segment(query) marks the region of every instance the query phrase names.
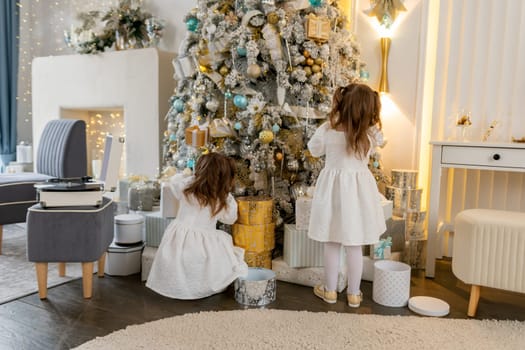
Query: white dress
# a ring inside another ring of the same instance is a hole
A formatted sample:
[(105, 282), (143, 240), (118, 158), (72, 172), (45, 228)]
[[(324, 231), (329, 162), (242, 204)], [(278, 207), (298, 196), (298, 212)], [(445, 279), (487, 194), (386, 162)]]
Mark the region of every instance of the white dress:
[[(385, 232), (386, 228), (383, 210), (381, 204), (381, 196), (374, 178), (368, 167), (368, 154), (364, 159), (360, 159), (346, 151), (346, 140), (343, 132), (331, 129), (329, 122), (325, 122), (316, 131), (309, 142), (308, 147), (312, 155), (316, 157), (326, 155), (325, 164), (318, 177), (312, 203), (308, 234), (311, 239), (322, 242), (336, 242), (346, 246), (372, 244), (377, 243), (381, 234)], [(371, 128), (369, 135), (372, 150), (377, 140), (373, 137)]]
[(206, 297), (222, 291), (238, 277), (247, 275), (248, 267), (244, 260), (244, 250), (233, 245), (232, 236), (223, 231), (215, 229), (218, 220), (227, 224), (233, 224), (237, 218), (237, 203), (230, 193), (227, 200), (228, 207), (212, 218), (210, 207), (200, 207), (196, 200), (192, 197), (188, 201), (182, 192), (195, 177), (185, 177), (181, 174), (177, 174), (170, 179), (170, 186), (175, 196), (180, 202), (180, 207), (175, 219), (166, 229), (154, 259), (147, 281), (145, 285), (160, 294), (169, 297), (179, 299), (196, 299)]

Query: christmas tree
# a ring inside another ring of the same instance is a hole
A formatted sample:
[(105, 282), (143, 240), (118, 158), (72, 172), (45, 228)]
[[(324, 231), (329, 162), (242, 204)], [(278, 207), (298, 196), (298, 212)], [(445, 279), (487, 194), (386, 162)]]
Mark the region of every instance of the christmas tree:
[(356, 41), (349, 28), (345, 15), (335, 0), (198, 0), (198, 6), (185, 16), (187, 32), (174, 63), (177, 85), (168, 115), (164, 143), (164, 171), (168, 173), (193, 167), (198, 156), (204, 152), (221, 152), (236, 159), (239, 168), (234, 195), (270, 195), (274, 199), (276, 224), (280, 224), (293, 214), (293, 200), (314, 184), (324, 160), (310, 156), (306, 145), (315, 130), (330, 112), (333, 90), (359, 80), (364, 71)]

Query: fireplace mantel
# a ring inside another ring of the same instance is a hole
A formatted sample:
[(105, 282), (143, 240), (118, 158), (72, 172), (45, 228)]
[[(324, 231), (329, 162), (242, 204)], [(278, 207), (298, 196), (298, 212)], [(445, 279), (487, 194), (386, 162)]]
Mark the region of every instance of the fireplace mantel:
[(63, 118), (61, 111), (67, 109), (102, 109), (121, 108), (124, 112), (126, 143), (126, 169), (128, 174), (139, 174), (153, 177), (158, 174), (160, 165), (162, 133), (164, 129), (164, 118), (169, 108), (169, 100), (174, 88), (173, 70), (171, 62), (174, 57), (173, 53), (165, 52), (152, 48), (101, 53), (96, 55), (73, 55), (42, 57), (33, 59), (32, 69), (33, 143), (38, 146), (39, 138), (45, 125), (49, 120)]

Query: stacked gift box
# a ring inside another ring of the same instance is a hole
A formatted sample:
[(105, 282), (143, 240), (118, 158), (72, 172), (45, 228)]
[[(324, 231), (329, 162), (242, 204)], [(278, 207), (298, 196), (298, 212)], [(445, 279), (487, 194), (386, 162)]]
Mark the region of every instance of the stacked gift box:
[(273, 199), (263, 196), (237, 197), (238, 207), (238, 218), (236, 223), (232, 227), (232, 232), (234, 245), (241, 247), (245, 250), (245, 260), (249, 267), (262, 267), (272, 269), (272, 252), (275, 246), (275, 224), (273, 221)]
[[(308, 228), (310, 217), (313, 190), (309, 190), (308, 193), (297, 197), (295, 205), (295, 224), (288, 224), (284, 225), (283, 257), (275, 259), (272, 267), (278, 280), (304, 285), (312, 286), (323, 282), (324, 271), (323, 264), (323, 244), (308, 237)], [(392, 201), (383, 198), (382, 205), (387, 226), (387, 231), (383, 234), (381, 243), (387, 239), (389, 248), (383, 249), (383, 254), (371, 257), (369, 252), (374, 252), (375, 247), (365, 247), (363, 259), (363, 280), (373, 280), (373, 263), (380, 258), (399, 260), (401, 256), (400, 252), (404, 247), (405, 224), (403, 218), (392, 220)], [(340, 263), (341, 267), (338, 282), (338, 291), (344, 289), (347, 283), (345, 257), (342, 251)]]
[(414, 170), (395, 169), (391, 171), (392, 185), (386, 187), (386, 197), (393, 201), (393, 215), (405, 219), (405, 247), (403, 253), (403, 261), (413, 268), (417, 269), (424, 268), (426, 251), (426, 238), (424, 224), (426, 217), (426, 212), (421, 210), (421, 205), (422, 189), (417, 187), (417, 182), (418, 172)]

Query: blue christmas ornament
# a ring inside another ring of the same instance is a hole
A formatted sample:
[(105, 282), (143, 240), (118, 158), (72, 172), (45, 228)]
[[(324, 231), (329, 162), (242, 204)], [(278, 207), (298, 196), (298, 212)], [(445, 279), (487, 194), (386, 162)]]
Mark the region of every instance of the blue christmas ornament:
[(195, 164), (195, 160), (193, 159), (188, 159), (186, 163), (186, 166), (189, 168), (193, 169)]
[(379, 168), (379, 162), (378, 161), (374, 161), (373, 164), (374, 168)]
[(174, 107), (176, 111), (180, 113), (184, 111), (184, 101), (180, 99), (175, 99), (173, 103), (173, 107)]
[(186, 26), (189, 31), (194, 32), (197, 30), (199, 23), (198, 19), (193, 17), (192, 17), (188, 19), (186, 23)]
[(241, 57), (245, 57), (247, 54), (247, 49), (244, 47), (237, 47), (236, 52), (237, 50), (237, 54)]
[(365, 69), (361, 69), (360, 72), (360, 78), (364, 81), (368, 81), (369, 77), (369, 72)]
[(319, 7), (323, 5), (323, 0), (309, 0), (311, 6), (314, 7)]
[(248, 103), (246, 96), (242, 95), (235, 95), (233, 101), (234, 105), (238, 107), (239, 108), (244, 109), (247, 107)]
[(281, 127), (277, 124), (274, 124), (272, 127), (272, 131), (275, 133), (279, 132), (280, 128)]
[(173, 133), (169, 135), (169, 140), (172, 141), (176, 141), (177, 137), (176, 139), (176, 134)]
[(240, 122), (236, 122), (234, 125), (234, 129), (236, 130), (240, 130), (242, 128), (242, 124)]
[(231, 99), (233, 96), (231, 92), (230, 91), (226, 91), (225, 94), (225, 98), (227, 99)]

